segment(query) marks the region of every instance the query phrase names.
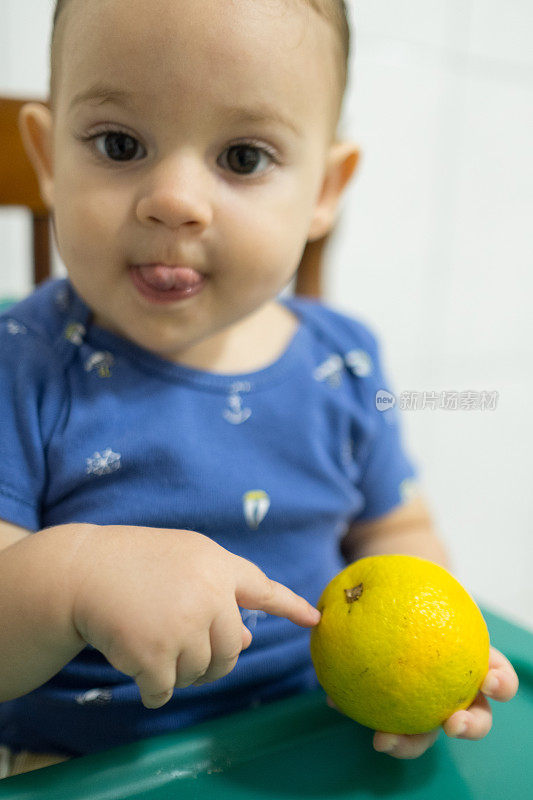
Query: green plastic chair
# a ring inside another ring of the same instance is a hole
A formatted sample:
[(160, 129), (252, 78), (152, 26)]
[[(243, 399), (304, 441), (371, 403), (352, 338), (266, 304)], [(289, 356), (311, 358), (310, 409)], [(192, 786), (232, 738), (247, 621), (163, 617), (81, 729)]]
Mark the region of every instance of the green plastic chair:
[(198, 724), (184, 730), (158, 736), (0, 781), (0, 800), (210, 800), (418, 800), (529, 800), (533, 795), (533, 760), (531, 756), (531, 733), (533, 726), (533, 633), (483, 608), (493, 645), (508, 655), (520, 678), (519, 694), (509, 704), (493, 703), (494, 729), (480, 742), (449, 739), (442, 733), (433, 747), (415, 761), (400, 761), (372, 750), (372, 732), (327, 706), (323, 690), (313, 691)]

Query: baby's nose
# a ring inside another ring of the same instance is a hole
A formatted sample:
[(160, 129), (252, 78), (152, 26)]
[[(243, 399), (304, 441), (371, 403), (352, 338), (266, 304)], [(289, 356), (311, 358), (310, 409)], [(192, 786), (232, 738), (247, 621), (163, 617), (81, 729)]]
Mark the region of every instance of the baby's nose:
[(152, 172), (144, 185), (137, 203), (137, 218), (144, 223), (161, 223), (171, 228), (176, 228), (184, 225), (195, 226), (202, 230), (210, 225), (213, 217), (212, 203), (210, 196), (211, 177), (197, 164), (192, 159), (176, 158), (163, 161)]

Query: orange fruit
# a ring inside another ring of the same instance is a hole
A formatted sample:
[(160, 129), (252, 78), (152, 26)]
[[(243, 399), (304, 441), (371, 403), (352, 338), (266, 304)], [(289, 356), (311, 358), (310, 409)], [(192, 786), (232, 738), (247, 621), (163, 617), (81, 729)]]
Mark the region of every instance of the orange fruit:
[(322, 619), (311, 631), (311, 656), (319, 682), (341, 712), (362, 724), (376, 730), (399, 734), (419, 734), (435, 729), (457, 710), (467, 708), (475, 698), (488, 670), (489, 636), (486, 624), (477, 605), (458, 581), (444, 568), (428, 560), (408, 555), (381, 555), (363, 558), (349, 565), (329, 582), (317, 603)]

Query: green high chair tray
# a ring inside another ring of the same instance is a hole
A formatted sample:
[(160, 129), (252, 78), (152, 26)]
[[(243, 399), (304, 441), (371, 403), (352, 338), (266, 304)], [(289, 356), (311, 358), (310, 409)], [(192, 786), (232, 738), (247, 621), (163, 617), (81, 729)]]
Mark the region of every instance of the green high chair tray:
[(442, 731), (435, 745), (417, 760), (397, 760), (372, 750), (372, 732), (327, 706), (324, 692), (318, 690), (200, 724), (172, 734), (166, 734), (0, 781), (0, 797), (4, 800), (166, 800), (251, 800), (281, 798), (285, 800), (365, 800), (372, 798), (435, 800), (529, 800), (533, 797), (533, 634), (484, 609), (493, 645), (505, 653), (519, 674), (520, 686), (517, 696), (507, 704), (493, 702), (494, 724), (489, 736), (478, 742), (448, 739)]

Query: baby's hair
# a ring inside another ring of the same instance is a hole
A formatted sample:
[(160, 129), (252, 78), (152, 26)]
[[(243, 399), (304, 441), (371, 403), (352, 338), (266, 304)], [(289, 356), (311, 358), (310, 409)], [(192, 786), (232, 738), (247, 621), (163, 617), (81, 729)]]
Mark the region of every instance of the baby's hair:
[[(339, 68), (340, 100), (341, 104), (346, 87), (350, 49), (350, 28), (345, 0), (297, 0), (306, 4), (331, 24), (338, 38), (339, 54), (337, 60)], [(50, 103), (53, 110), (55, 102), (58, 68), (57, 35), (58, 21), (62, 13), (71, 0), (56, 0), (56, 4), (53, 18), (50, 51)]]

